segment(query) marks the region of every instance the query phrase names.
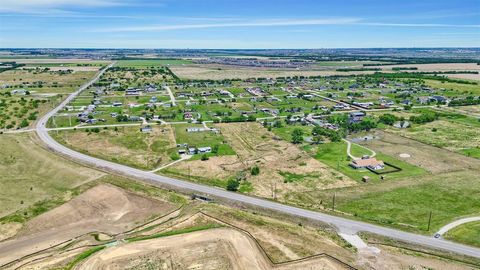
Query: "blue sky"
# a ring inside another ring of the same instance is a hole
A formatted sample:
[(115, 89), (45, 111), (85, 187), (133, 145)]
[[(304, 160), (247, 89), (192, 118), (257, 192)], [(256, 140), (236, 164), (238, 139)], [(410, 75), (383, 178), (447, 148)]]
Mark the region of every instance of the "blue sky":
[(480, 47), (480, 0), (404, 0), (400, 1), (374, 0), (339, 0), (335, 1), (309, 0), (161, 0), (155, 1), (135, 0), (0, 0), (0, 47), (101, 48), (353, 48), (376, 47)]

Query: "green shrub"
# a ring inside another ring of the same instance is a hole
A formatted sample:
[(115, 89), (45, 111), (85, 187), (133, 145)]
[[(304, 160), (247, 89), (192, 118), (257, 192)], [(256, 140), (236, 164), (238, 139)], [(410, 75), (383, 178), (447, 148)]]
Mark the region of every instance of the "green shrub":
[(228, 180), (227, 184), (226, 189), (230, 191), (237, 191), (239, 187), (240, 183), (238, 180), (234, 179), (229, 179), (231, 180)]
[(250, 171), (251, 173), (251, 175), (259, 175), (260, 171), (259, 167), (257, 166), (253, 166), (255, 167), (252, 167)]

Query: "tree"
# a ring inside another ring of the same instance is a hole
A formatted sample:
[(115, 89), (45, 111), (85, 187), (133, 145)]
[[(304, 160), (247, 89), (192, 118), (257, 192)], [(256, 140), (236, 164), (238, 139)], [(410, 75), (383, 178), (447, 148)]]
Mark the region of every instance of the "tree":
[(27, 127), (29, 124), (27, 120), (25, 119), (23, 119), (22, 122), (21, 122), (19, 127), (22, 128)]
[(219, 150), (219, 145), (214, 145), (212, 148), (212, 153), (217, 154)]
[(230, 191), (237, 191), (240, 184), (236, 179), (229, 179), (227, 183), (226, 189)]
[(260, 171), (259, 167), (257, 166), (255, 166), (251, 168), (251, 175), (256, 176), (254, 175), (259, 175)]
[(204, 153), (201, 157), (201, 160), (204, 161), (208, 160), (210, 158), (205, 154)]
[(383, 123), (390, 126), (394, 124), (398, 119), (395, 115), (387, 113), (382, 115), (379, 118), (379, 122)]
[(292, 135), (292, 143), (297, 144), (303, 142), (303, 135), (304, 133), (302, 129), (297, 128), (293, 130)]

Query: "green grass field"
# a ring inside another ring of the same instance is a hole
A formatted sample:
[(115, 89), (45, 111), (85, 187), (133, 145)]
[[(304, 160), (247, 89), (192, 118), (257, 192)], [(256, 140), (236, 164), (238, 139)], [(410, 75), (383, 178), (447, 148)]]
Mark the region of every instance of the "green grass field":
[[(432, 234), (442, 226), (455, 220), (459, 217), (478, 214), (480, 210), (480, 180), (475, 176), (479, 171), (462, 171), (439, 175), (428, 175), (407, 178), (396, 181), (386, 181), (333, 190), (323, 191), (311, 195), (319, 200), (323, 200), (326, 208), (331, 209), (333, 193), (337, 194), (335, 209), (343, 213), (348, 213), (359, 219), (383, 225), (426, 234)], [(427, 231), (429, 212), (432, 211), (432, 219), (430, 231)]]
[(457, 227), (447, 232), (445, 236), (444, 236), (446, 239), (451, 240), (469, 245), (480, 247), (480, 222), (471, 222)]
[(448, 82), (444, 82), (433, 80), (425, 80), (425, 84), (431, 87), (437, 88), (442, 89), (440, 88), (451, 89), (457, 92), (463, 94), (470, 94), (479, 95), (480, 93), (480, 86), (478, 85), (468, 84), (464, 84)]
[(139, 127), (118, 127), (116, 128), (102, 129), (98, 132), (89, 132), (86, 129), (72, 130), (51, 133), (54, 138), (60, 142), (78, 151), (104, 159), (134, 167), (144, 169), (153, 169), (166, 164), (172, 162), (172, 156), (176, 154), (176, 148), (170, 130), (166, 128), (154, 127), (153, 133), (143, 133), (139, 131)]
[(67, 161), (60, 157), (45, 150), (39, 146), (26, 134), (22, 134), (8, 135), (4, 134), (0, 136), (0, 148), (2, 149), (0, 157), (0, 217), (4, 216), (20, 209), (24, 209), (35, 204), (41, 207), (41, 202), (61, 194), (68, 190), (85, 182), (101, 176), (103, 174)]
[(281, 121), (283, 126), (279, 128), (272, 127), (272, 131), (273, 133), (281, 138), (286, 141), (290, 142), (292, 139), (292, 134), (293, 130), (297, 129), (297, 128), (302, 130), (304, 134), (304, 138), (307, 137), (311, 136), (311, 133), (313, 128), (312, 126), (292, 125), (287, 125), (285, 124), (283, 119), (281, 119), (277, 121)]

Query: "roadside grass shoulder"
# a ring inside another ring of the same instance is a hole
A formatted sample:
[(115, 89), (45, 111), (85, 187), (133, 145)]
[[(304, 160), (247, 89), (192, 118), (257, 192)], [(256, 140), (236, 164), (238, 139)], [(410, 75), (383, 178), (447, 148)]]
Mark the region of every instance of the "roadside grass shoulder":
[(446, 233), (445, 238), (450, 240), (473, 246), (480, 247), (480, 222), (470, 222), (472, 223), (467, 223), (454, 228)]
[[(418, 177), (407, 180), (408, 185), (394, 186), (385, 190), (381, 187), (376, 188), (368, 186), (350, 190), (344, 193), (337, 193), (336, 208), (340, 211), (352, 214), (358, 218), (371, 222), (426, 234), (431, 234), (442, 226), (451, 222), (459, 216), (467, 216), (480, 212), (480, 180), (471, 177), (476, 172), (457, 172), (443, 175)], [(427, 231), (430, 210), (432, 212), (431, 229)]]
[(94, 254), (104, 249), (107, 246), (97, 246), (99, 247), (94, 247), (83, 252), (76, 256), (74, 260), (67, 265), (64, 269), (65, 270), (70, 270), (74, 268), (77, 264)]

